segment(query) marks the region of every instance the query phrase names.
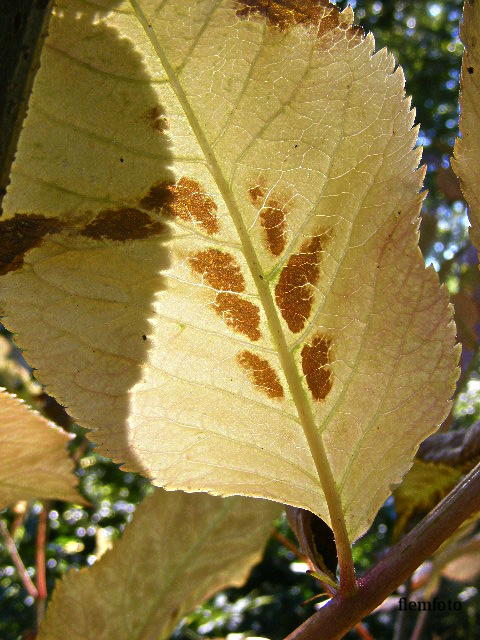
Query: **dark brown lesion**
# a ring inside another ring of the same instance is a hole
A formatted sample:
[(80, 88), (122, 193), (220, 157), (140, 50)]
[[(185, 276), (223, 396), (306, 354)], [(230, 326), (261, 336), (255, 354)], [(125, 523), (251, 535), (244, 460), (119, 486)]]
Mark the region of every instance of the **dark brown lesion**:
[(245, 291), (245, 281), (239, 265), (234, 256), (226, 252), (211, 248), (191, 254), (188, 261), (193, 272), (201, 276), (203, 281), (217, 291), (213, 307), (215, 311), (231, 329), (246, 336), (253, 341), (259, 340), (261, 336), (260, 328), (260, 312), (258, 306), (238, 294)]
[(174, 195), (171, 189), (173, 185), (171, 182), (165, 181), (161, 181), (151, 186), (148, 192), (139, 202), (139, 206), (147, 211), (162, 212), (169, 209), (169, 208), (173, 203), (174, 199)]
[(253, 16), (263, 16), (271, 26), (281, 31), (285, 31), (294, 26), (300, 24), (317, 26), (319, 38), (336, 28), (346, 32), (348, 40), (359, 40), (363, 35), (363, 30), (359, 27), (353, 26), (346, 20), (337, 7), (327, 0), (235, 0), (236, 10), (236, 15), (241, 18), (249, 18)]
[(333, 384), (332, 375), (330, 364), (332, 359), (332, 342), (330, 338), (321, 334), (317, 334), (310, 343), (305, 344), (301, 351), (301, 355), (302, 369), (309, 389), (314, 399), (319, 401), (325, 398), (331, 389)]
[(208, 234), (212, 235), (218, 232), (220, 228), (216, 212), (218, 207), (215, 202), (205, 191), (201, 184), (192, 178), (182, 177), (177, 183), (173, 184), (166, 181), (160, 182), (152, 186), (148, 192), (140, 201), (139, 206), (149, 211), (162, 212), (166, 217), (178, 218), (186, 222), (197, 224)]
[(109, 209), (99, 212), (96, 217), (81, 230), (80, 234), (87, 237), (97, 239), (109, 239), (117, 241), (135, 240), (144, 239), (154, 235), (163, 234), (167, 232), (167, 226), (159, 220), (153, 219), (150, 215), (145, 212), (135, 208), (124, 207), (117, 209)]
[(284, 390), (277, 374), (271, 365), (268, 361), (249, 351), (245, 350), (237, 355), (237, 360), (242, 368), (248, 373), (255, 387), (271, 398), (280, 399), (284, 397)]
[(148, 110), (145, 114), (145, 117), (150, 124), (152, 128), (159, 133), (164, 133), (169, 127), (167, 119), (161, 108), (157, 105)]
[(287, 239), (286, 206), (286, 202), (282, 202), (280, 196), (271, 196), (265, 200), (267, 192), (266, 188), (260, 184), (249, 189), (249, 196), (252, 203), (256, 206), (261, 207), (259, 216), (261, 225), (265, 234), (265, 241), (268, 249), (274, 257), (278, 257), (284, 250), (286, 245)]
[(275, 300), (280, 311), (290, 330), (294, 333), (300, 332), (304, 327), (311, 313), (314, 301), (315, 289), (319, 279), (321, 256), (332, 235), (330, 231), (325, 232), (314, 235), (303, 243), (299, 252), (292, 255), (283, 269), (275, 289)]
[(57, 218), (33, 214), (17, 214), (12, 218), (0, 221), (0, 275), (16, 270), (22, 266), (24, 262), (24, 256), (30, 250), (40, 245), (45, 235), (58, 233), (63, 229), (64, 223)]

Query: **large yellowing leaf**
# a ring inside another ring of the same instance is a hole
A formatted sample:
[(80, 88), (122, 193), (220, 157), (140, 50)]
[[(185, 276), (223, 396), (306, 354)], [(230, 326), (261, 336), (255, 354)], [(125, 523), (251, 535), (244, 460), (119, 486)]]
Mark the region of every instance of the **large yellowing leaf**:
[(76, 490), (77, 480), (73, 473), (73, 463), (68, 454), (66, 447), (70, 437), (66, 432), (49, 422), (38, 413), (30, 409), (17, 397), (0, 389), (0, 510), (19, 500), (40, 499), (58, 499), (80, 503), (85, 503), (84, 499)]
[(159, 640), (169, 635), (181, 617), (221, 588), (228, 586), (241, 586), (247, 578), (251, 568), (260, 560), (275, 517), (279, 515), (280, 506), (266, 501), (235, 497), (224, 499), (203, 494), (191, 494), (158, 490), (138, 508), (120, 541), (91, 568), (86, 568), (78, 572), (70, 571), (56, 587), (38, 640), (65, 640), (66, 629), (70, 640)]
[(480, 96), (480, 53), (479, 49), (480, 23), (480, 7), (472, 0), (465, 0), (461, 37), (465, 47), (462, 63), (460, 105), (461, 110), (460, 119), (460, 131), (462, 137), (457, 139), (451, 164), (460, 181), (461, 187), (469, 208), (469, 214), (471, 225), (471, 238), (478, 250), (480, 246), (480, 139), (478, 107)]
[(326, 1), (170, 0), (95, 3), (58, 1), (19, 146), (1, 224), (1, 296), (7, 323), (48, 389), (91, 434), (101, 451), (168, 488), (265, 497), (309, 509), (339, 531), (344, 517), (351, 539), (366, 530), (380, 505), (411, 464), (416, 447), (447, 415), (458, 355), (445, 288), (440, 290), (434, 270), (425, 270), (416, 240), (422, 176), (410, 102), (404, 95), (404, 76), (385, 49), (374, 54), (374, 39), (352, 26), (351, 8), (341, 13)]

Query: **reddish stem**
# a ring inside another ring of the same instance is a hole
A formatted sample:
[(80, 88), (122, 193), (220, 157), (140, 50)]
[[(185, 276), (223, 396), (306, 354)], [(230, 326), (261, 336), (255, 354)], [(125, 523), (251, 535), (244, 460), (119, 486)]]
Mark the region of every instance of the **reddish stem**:
[(362, 640), (374, 640), (373, 636), (370, 633), (366, 627), (363, 623), (357, 623), (354, 627), (358, 634)]
[(289, 550), (300, 560), (307, 563), (308, 559), (301, 552), (294, 543), (289, 540), (286, 536), (276, 530), (272, 531), (272, 536), (280, 543)]
[(36, 606), (37, 606), (37, 626), (39, 625), (45, 612), (47, 595), (46, 570), (46, 548), (48, 521), (48, 509), (45, 503), (41, 512), (39, 513), (38, 520), (36, 540), (36, 579), (38, 595)]
[(8, 528), (4, 522), (0, 519), (0, 533), (5, 542), (5, 545), (16, 568), (20, 578), (26, 590), (31, 597), (36, 598), (38, 597), (38, 591), (31, 579), (25, 566), (18, 552), (15, 542), (10, 534)]
[(424, 629), (426, 623), (428, 611), (427, 610), (419, 612), (415, 625), (412, 635), (410, 640), (421, 640)]

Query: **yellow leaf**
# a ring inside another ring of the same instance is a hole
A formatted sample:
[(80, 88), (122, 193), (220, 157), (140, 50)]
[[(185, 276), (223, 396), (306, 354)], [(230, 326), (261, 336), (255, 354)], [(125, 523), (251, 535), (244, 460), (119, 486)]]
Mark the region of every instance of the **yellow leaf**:
[(39, 635), (39, 640), (64, 640), (67, 628), (69, 640), (158, 640), (169, 636), (180, 619), (187, 613), (217, 591), (227, 586), (242, 586), (252, 568), (261, 558), (264, 546), (272, 529), (272, 521), (280, 512), (279, 505), (261, 500), (238, 498), (221, 499), (204, 494), (191, 494), (158, 490), (139, 507), (121, 539), (93, 567), (69, 572), (57, 585)]
[(409, 467), (418, 445), (448, 414), (458, 355), (448, 300), (433, 271), (424, 269), (417, 232), (422, 176), (410, 102), (404, 95), (404, 75), (384, 49), (374, 54), (374, 40), (352, 25), (352, 9), (341, 12), (324, 0), (309, 1), (182, 0), (89, 3), (75, 0), (57, 2), (5, 201), (6, 218), (0, 224), (4, 318), (47, 388), (91, 434), (100, 451), (166, 488), (263, 497), (308, 509), (353, 539), (366, 530), (382, 502)]
[(71, 436), (45, 419), (38, 413), (28, 408), (20, 399), (0, 389), (0, 510), (19, 500), (42, 499), (57, 499), (85, 504), (85, 499), (76, 491), (77, 481), (73, 473), (73, 464), (66, 449), (67, 444)]
[[(480, 537), (477, 535), (458, 544), (452, 548), (449, 561), (445, 563), (442, 569), (442, 575), (452, 580), (471, 584), (475, 581), (480, 573)], [(447, 550), (445, 559), (448, 560), (448, 550)]]
[(438, 462), (426, 462), (417, 458), (412, 467), (394, 493), (396, 513), (398, 517), (394, 529), (393, 536), (396, 540), (404, 531), (410, 520), (414, 516), (423, 517), (442, 499), (453, 489), (463, 475), (462, 469)]
[(461, 38), (465, 48), (462, 62), (460, 104), (460, 131), (462, 137), (457, 139), (451, 164), (460, 181), (462, 191), (468, 204), (470, 221), (472, 226), (470, 231), (472, 240), (476, 247), (480, 249), (480, 141), (478, 107), (480, 95), (480, 55), (477, 42), (480, 32), (480, 7), (471, 0), (466, 0), (464, 6), (463, 23), (461, 27)]

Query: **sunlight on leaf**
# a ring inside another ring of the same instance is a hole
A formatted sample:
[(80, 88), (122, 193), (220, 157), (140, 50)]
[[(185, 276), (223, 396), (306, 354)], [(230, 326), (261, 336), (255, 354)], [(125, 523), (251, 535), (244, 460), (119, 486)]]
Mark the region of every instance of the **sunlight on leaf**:
[(404, 93), (404, 75), (385, 49), (374, 54), (374, 38), (353, 25), (351, 7), (342, 12), (324, 0), (280, 3), (260, 0), (102, 1), (101, 5), (75, 0), (57, 2), (7, 193), (1, 231), (2, 297), (6, 321), (43, 383), (81, 425), (90, 429), (100, 452), (168, 488), (263, 497), (308, 509), (353, 539), (366, 530), (383, 501), (410, 466), (416, 447), (448, 415), (458, 355), (447, 294), (433, 270), (424, 270), (417, 230), (423, 173), (410, 104)]

